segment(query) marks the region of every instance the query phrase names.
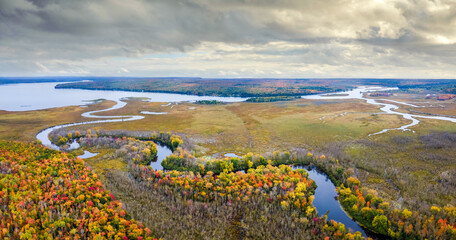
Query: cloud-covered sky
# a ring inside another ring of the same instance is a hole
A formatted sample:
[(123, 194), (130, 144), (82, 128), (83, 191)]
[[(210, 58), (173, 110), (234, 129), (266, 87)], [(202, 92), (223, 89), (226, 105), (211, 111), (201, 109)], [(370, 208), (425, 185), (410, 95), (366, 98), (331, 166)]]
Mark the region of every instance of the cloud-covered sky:
[(176, 76), (224, 77), (322, 78), (331, 77), (456, 78), (456, 0), (194, 0), (0, 0), (0, 76), (148, 76), (153, 77)]

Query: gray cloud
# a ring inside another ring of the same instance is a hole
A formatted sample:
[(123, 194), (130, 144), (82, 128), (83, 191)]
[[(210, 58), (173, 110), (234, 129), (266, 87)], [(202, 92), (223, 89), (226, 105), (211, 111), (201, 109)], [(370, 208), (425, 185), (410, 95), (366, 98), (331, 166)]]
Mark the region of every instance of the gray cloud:
[(454, 77), (456, 60), (456, 2), (452, 0), (369, 0), (365, 1), (353, 0), (248, 0), (129, 0), (0, 0), (0, 75), (8, 76), (27, 75), (110, 75), (151, 76), (264, 77), (408, 77)]

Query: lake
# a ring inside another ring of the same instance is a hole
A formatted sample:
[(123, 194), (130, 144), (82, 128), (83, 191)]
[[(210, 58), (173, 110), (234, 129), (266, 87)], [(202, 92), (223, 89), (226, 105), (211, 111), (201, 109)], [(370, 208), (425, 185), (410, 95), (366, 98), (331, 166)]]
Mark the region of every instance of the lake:
[(215, 100), (225, 102), (238, 102), (245, 101), (247, 98), (232, 97), (198, 96), (194, 95), (174, 94), (162, 93), (140, 92), (118, 91), (92, 90), (72, 89), (55, 89), (54, 86), (60, 83), (23, 83), (19, 84), (10, 84), (0, 85), (0, 110), (13, 111), (26, 111), (60, 107), (78, 105), (85, 105), (96, 99), (103, 99), (117, 101), (121, 99), (130, 97), (141, 98), (147, 98), (151, 102), (178, 102), (204, 100)]

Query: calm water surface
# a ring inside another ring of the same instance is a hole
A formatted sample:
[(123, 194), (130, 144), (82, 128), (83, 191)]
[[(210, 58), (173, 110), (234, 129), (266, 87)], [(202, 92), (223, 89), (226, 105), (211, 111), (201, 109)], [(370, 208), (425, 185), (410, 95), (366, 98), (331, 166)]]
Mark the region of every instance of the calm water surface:
[(203, 100), (216, 100), (226, 102), (238, 102), (246, 100), (246, 98), (232, 97), (198, 96), (193, 95), (175, 94), (160, 93), (140, 92), (116, 91), (94, 90), (70, 89), (55, 89), (54, 86), (60, 83), (24, 83), (22, 84), (10, 84), (0, 85), (0, 110), (15, 111), (26, 111), (68, 106), (79, 105), (84, 105), (91, 102), (88, 101), (104, 98), (103, 99), (118, 101), (123, 98), (133, 97), (142, 98), (148, 98), (148, 101), (155, 102), (177, 102)]
[(84, 153), (84, 154), (77, 156), (81, 158), (81, 159), (85, 159), (96, 156), (97, 155), (99, 154), (97, 153), (93, 153), (85, 150)]
[(316, 208), (318, 212), (319, 216), (323, 216), (329, 210), (328, 219), (334, 220), (342, 223), (349, 229), (353, 232), (357, 231), (361, 232), (363, 236), (367, 236), (363, 229), (359, 225), (356, 221), (352, 220), (343, 210), (340, 204), (337, 199), (337, 194), (335, 185), (331, 181), (327, 176), (327, 175), (321, 172), (314, 168), (309, 168), (298, 166), (293, 166), (293, 169), (303, 169), (307, 171), (310, 179), (311, 179), (316, 183), (317, 187), (315, 191), (315, 198), (313, 204)]
[(240, 156), (234, 153), (227, 153), (223, 154), (224, 157), (228, 157), (232, 158), (237, 157), (238, 158), (242, 158), (242, 156)]
[[(429, 116), (427, 115), (411, 114), (394, 111), (400, 108), (392, 103), (414, 107), (422, 107), (413, 104), (386, 99), (373, 99), (364, 97), (364, 94), (369, 92), (382, 91), (398, 90), (397, 86), (393, 88), (383, 87), (369, 87), (361, 86), (355, 89), (335, 94), (334, 93), (322, 94), (303, 96), (302, 98), (306, 99), (317, 100), (334, 100), (338, 99), (342, 100), (353, 99), (358, 99), (365, 100), (369, 104), (381, 106), (380, 110), (385, 114), (390, 114), (402, 116), (405, 119), (411, 120), (411, 123), (401, 126), (397, 128), (388, 128), (371, 134), (368, 136), (374, 135), (381, 134), (391, 130), (413, 131), (408, 128), (417, 125), (421, 121), (416, 118), (433, 119), (454, 122), (452, 123), (456, 123), (456, 118), (447, 117), (441, 116)], [(390, 103), (377, 102), (380, 101), (386, 101)]]
[(161, 163), (166, 157), (172, 154), (172, 150), (170, 149), (166, 146), (159, 143), (157, 143), (157, 158), (156, 160), (151, 162), (150, 165), (154, 170), (163, 170)]
[[(100, 120), (73, 123), (55, 126), (44, 130), (37, 134), (37, 139), (41, 141), (45, 145), (54, 149), (58, 149), (58, 147), (50, 142), (48, 136), (51, 131), (65, 127), (87, 124), (127, 121), (132, 121), (144, 118), (144, 116), (135, 115), (127, 116), (98, 116), (96, 113), (108, 111), (124, 107), (127, 103), (119, 100), (131, 97), (146, 98), (152, 102), (169, 102), (164, 106), (168, 106), (175, 102), (205, 100), (215, 100), (227, 102), (235, 102), (244, 101), (246, 98), (226, 97), (198, 96), (179, 94), (153, 93), (118, 91), (105, 91), (91, 90), (69, 89), (55, 89), (54, 86), (59, 83), (25, 83), (23, 84), (12, 84), (0, 85), (0, 110), (15, 111), (24, 111), (35, 110), (76, 105), (84, 105), (101, 98), (115, 101), (116, 105), (111, 108), (83, 113), (82, 116), (87, 118), (104, 119)], [(163, 169), (160, 162), (173, 152), (167, 147), (157, 143), (157, 160), (150, 164), (155, 169)], [(84, 150), (84, 154), (78, 157), (84, 158), (88, 158), (98, 155)], [(75, 141), (70, 145), (70, 149), (77, 149), (80, 145)], [(141, 114), (167, 114), (165, 113), (145, 112)]]
[[(148, 101), (155, 102), (168, 102), (169, 104), (162, 106), (169, 106), (173, 102), (204, 100), (216, 100), (226, 102), (237, 102), (244, 101), (246, 98), (228, 97), (196, 96), (179, 94), (151, 93), (139, 92), (113, 91), (70, 89), (54, 89), (55, 83), (29, 83), (25, 84), (16, 84), (0, 85), (0, 110), (15, 111), (25, 111), (67, 106), (76, 105), (85, 105), (91, 101), (101, 98), (116, 101), (116, 105), (108, 109), (84, 113), (83, 116), (89, 118), (104, 118), (104, 120), (100, 120), (81, 123), (75, 123), (57, 126), (44, 130), (36, 136), (46, 145), (54, 146), (47, 137), (51, 131), (62, 127), (72, 126), (90, 123), (98, 123), (139, 120), (145, 117), (142, 116), (98, 116), (93, 114), (97, 112), (107, 111), (124, 107), (126, 103), (119, 100), (129, 97), (148, 98)], [(325, 174), (320, 172), (315, 169), (306, 169), (310, 177), (317, 185), (315, 193), (315, 199), (313, 203), (320, 216), (329, 211), (328, 218), (343, 223), (348, 228), (366, 235), (362, 228), (345, 213), (336, 198), (337, 196), (334, 185)], [(365, 100), (370, 104), (382, 106), (381, 111), (388, 114), (395, 114), (403, 116), (404, 118), (412, 120), (412, 123), (396, 129), (406, 130), (409, 127), (420, 123), (416, 118), (423, 118), (436, 119), (456, 122), (456, 119), (452, 118), (433, 116), (427, 116), (412, 114), (407, 114), (394, 111), (400, 107), (393, 103), (418, 107), (411, 104), (388, 100), (389, 99), (378, 99), (393, 102), (391, 103), (380, 103), (373, 99), (364, 98), (363, 94), (368, 91), (393, 90), (384, 88), (371, 88), (361, 87), (350, 91), (344, 92), (345, 96), (331, 96), (331, 94), (324, 94), (308, 96), (302, 98), (317, 100), (338, 99), (361, 99)], [(173, 152), (165, 146), (157, 144), (158, 152), (157, 160), (149, 164), (156, 170), (162, 170), (161, 162), (169, 155)], [(94, 156), (97, 154), (86, 151), (81, 157), (86, 158)], [(230, 153), (223, 155), (227, 157), (235, 157), (235, 154)], [(142, 114), (167, 114), (163, 113), (146, 112)], [(385, 132), (392, 129), (385, 129), (375, 134)]]

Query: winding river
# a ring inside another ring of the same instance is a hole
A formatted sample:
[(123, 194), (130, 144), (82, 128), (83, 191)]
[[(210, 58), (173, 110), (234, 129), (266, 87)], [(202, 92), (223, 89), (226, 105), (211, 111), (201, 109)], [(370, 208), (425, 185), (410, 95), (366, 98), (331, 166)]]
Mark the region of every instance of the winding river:
[[(152, 102), (164, 102), (163, 106), (168, 106), (171, 108), (180, 102), (191, 102), (199, 100), (215, 100), (225, 102), (236, 102), (245, 101), (247, 98), (232, 97), (198, 96), (192, 95), (144, 92), (114, 91), (93, 90), (71, 89), (54, 89), (58, 83), (24, 83), (22, 84), (10, 84), (0, 85), (0, 110), (13, 111), (28, 111), (76, 105), (87, 105), (98, 99), (103, 99), (115, 101), (115, 105), (109, 108), (101, 110), (86, 112), (82, 114), (83, 117), (96, 120), (66, 124), (50, 127), (39, 132), (35, 137), (50, 148), (58, 150), (58, 146), (53, 144), (48, 137), (49, 133), (55, 130), (67, 127), (89, 124), (111, 123), (114, 122), (133, 121), (143, 119), (145, 115), (150, 115), (167, 114), (167, 112), (153, 112), (145, 111), (141, 112), (142, 115), (113, 116), (100, 116), (95, 114), (122, 108), (127, 104), (123, 99), (134, 97), (135, 98), (143, 98), (147, 101)], [(172, 153), (170, 149), (163, 145), (157, 144), (158, 152), (157, 161), (152, 162), (151, 165), (154, 169), (162, 169), (161, 162), (164, 158)], [(88, 158), (97, 155), (86, 150), (80, 158)], [(75, 141), (70, 144), (70, 149), (75, 149), (79, 148), (79, 144)]]
[[(416, 125), (420, 122), (417, 118), (434, 119), (453, 122), (456, 123), (456, 118), (447, 117), (441, 116), (432, 116), (413, 114), (404, 113), (396, 111), (399, 107), (393, 103), (414, 107), (422, 107), (413, 104), (386, 99), (373, 99), (365, 97), (364, 94), (369, 92), (382, 91), (398, 90), (398, 88), (374, 87), (368, 87), (362, 86), (355, 89), (348, 91), (335, 94), (334, 93), (313, 95), (303, 96), (302, 99), (319, 100), (335, 100), (354, 99), (358, 99), (366, 101), (369, 104), (381, 106), (381, 113), (398, 115), (404, 118), (412, 121), (411, 123), (395, 128), (384, 129), (378, 132), (370, 134), (368, 135), (370, 136), (384, 133), (391, 130), (414, 131), (409, 128)], [(380, 101), (392, 102), (390, 103), (378, 102)]]
[[(122, 108), (127, 104), (124, 99), (131, 97), (144, 98), (151, 102), (168, 102), (164, 106), (173, 106), (179, 102), (191, 102), (199, 100), (215, 100), (225, 102), (234, 102), (245, 101), (247, 98), (231, 97), (197, 96), (191, 95), (142, 92), (112, 91), (84, 90), (74, 89), (56, 89), (54, 88), (57, 83), (31, 83), (27, 84), (14, 84), (0, 85), (0, 109), (10, 111), (14, 111), (35, 110), (73, 105), (87, 104), (87, 102), (92, 102), (97, 99), (105, 99), (115, 101), (115, 105), (109, 108), (100, 110), (86, 112), (81, 115), (86, 118), (100, 119), (99, 120), (80, 122), (54, 126), (40, 131), (36, 136), (44, 145), (57, 150), (60, 148), (52, 143), (48, 136), (52, 131), (63, 128), (88, 124), (93, 124), (132, 121), (143, 119), (145, 115), (152, 115), (167, 114), (167, 112), (154, 112), (144, 111), (140, 113), (144, 115), (104, 116), (97, 115), (95, 114)], [(161, 144), (157, 144), (157, 160), (150, 163), (155, 170), (162, 170), (161, 161), (173, 152), (169, 148)], [(84, 154), (79, 156), (83, 159), (96, 156), (96, 153), (92, 153), (84, 150)], [(70, 149), (75, 149), (79, 148), (79, 144), (75, 141), (70, 144)]]
[(308, 173), (310, 178), (316, 183), (317, 187), (314, 194), (315, 198), (313, 204), (317, 210), (319, 216), (323, 216), (328, 211), (328, 219), (334, 220), (342, 223), (352, 232), (359, 231), (365, 237), (367, 236), (365, 231), (360, 227), (358, 223), (350, 218), (344, 211), (342, 207), (337, 199), (337, 194), (335, 185), (331, 181), (326, 174), (316, 169), (311, 167), (293, 166), (292, 169), (304, 169)]
[[(144, 116), (136, 115), (114, 116), (102, 116), (94, 115), (95, 113), (104, 112), (125, 107), (126, 103), (122, 101), (118, 101), (115, 105), (110, 108), (106, 109), (87, 112), (81, 115), (88, 118), (107, 119), (105, 120), (101, 120), (82, 122), (67, 124), (60, 125), (48, 128), (38, 133), (36, 137), (39, 140), (45, 145), (58, 151), (59, 147), (51, 142), (48, 136), (53, 131), (58, 129), (67, 127), (87, 124), (102, 123), (114, 122), (139, 120), (144, 118)], [(161, 163), (166, 157), (172, 154), (172, 151), (166, 146), (161, 144), (157, 144), (157, 159), (151, 162), (150, 165), (156, 170), (163, 170)], [(84, 154), (78, 156), (83, 159), (93, 157), (97, 155), (97, 153), (92, 153), (88, 151), (84, 151)], [(79, 148), (79, 144), (75, 141), (70, 145), (70, 149), (75, 149)]]
[[(125, 99), (129, 97), (139, 98), (143, 98), (150, 102), (161, 102), (171, 107), (175, 103), (188, 101), (191, 102), (199, 100), (215, 100), (223, 102), (238, 102), (245, 101), (247, 98), (233, 97), (202, 96), (179, 94), (142, 92), (120, 91), (93, 90), (73, 89), (55, 89), (54, 86), (60, 83), (25, 83), (23, 84), (8, 84), (0, 85), (0, 110), (13, 111), (25, 111), (45, 109), (58, 107), (84, 105), (98, 99), (104, 99), (119, 102), (120, 99)], [(117, 108), (123, 107), (125, 103), (120, 103)]]
[[(66, 124), (54, 126), (43, 130), (36, 135), (36, 138), (42, 142), (42, 144), (51, 148), (58, 150), (59, 148), (51, 142), (48, 136), (53, 131), (62, 128), (81, 125), (88, 124), (106, 123), (113, 122), (117, 122), (130, 121), (139, 120), (144, 118), (144, 116), (137, 115), (117, 116), (100, 116), (92, 115), (95, 113), (108, 111), (121, 108), (127, 104), (122, 101), (118, 100), (116, 105), (110, 108), (101, 110), (87, 112), (82, 114), (82, 116), (89, 118), (106, 119), (104, 120), (99, 120), (82, 122)], [(77, 145), (71, 148), (76, 148), (79, 146)]]
[[(142, 115), (111, 116), (100, 116), (95, 114), (125, 107), (126, 103), (123, 99), (130, 97), (146, 98), (147, 101), (168, 103), (161, 106), (173, 107), (176, 103), (184, 101), (209, 100), (216, 100), (226, 102), (235, 102), (244, 101), (246, 98), (201, 96), (197, 96), (178, 94), (151, 93), (116, 91), (106, 91), (71, 89), (54, 89), (55, 83), (35, 83), (31, 84), (18, 84), (0, 85), (0, 109), (10, 111), (19, 111), (34, 110), (75, 105), (87, 104), (87, 101), (101, 98), (116, 101), (115, 105), (107, 109), (87, 112), (81, 116), (98, 120), (66, 124), (51, 127), (43, 130), (37, 134), (36, 138), (51, 148), (58, 149), (48, 138), (49, 133), (60, 128), (75, 126), (86, 124), (92, 124), (139, 120), (144, 118), (143, 115), (158, 114), (168, 114), (164, 112), (141, 112)], [(305, 96), (301, 98), (314, 100), (355, 99), (361, 99), (372, 105), (380, 105), (382, 113), (399, 115), (412, 121), (411, 123), (397, 128), (385, 129), (379, 132), (373, 133), (371, 135), (379, 134), (396, 129), (405, 131), (420, 122), (417, 118), (437, 119), (447, 121), (456, 122), (456, 118), (410, 114), (393, 111), (399, 108), (396, 104), (419, 107), (415, 105), (386, 99), (372, 99), (364, 97), (364, 94), (373, 91), (381, 91), (394, 90), (398, 88), (366, 87), (360, 87), (353, 90), (336, 94), (324, 94)], [(328, 218), (344, 223), (346, 227), (354, 231), (359, 231), (365, 236), (367, 235), (358, 224), (347, 216), (336, 199), (337, 195), (334, 184), (329, 180), (325, 174), (313, 169), (306, 169), (311, 179), (315, 181), (318, 187), (315, 192), (315, 198), (314, 205), (317, 209), (319, 214), (322, 215), (329, 211)], [(162, 169), (161, 162), (165, 157), (172, 153), (167, 147), (158, 144), (158, 157), (156, 162), (152, 162), (151, 166), (155, 169)], [(97, 154), (86, 151), (80, 157), (85, 158), (92, 157)], [(75, 142), (73, 148), (80, 147)]]
[[(163, 106), (173, 106), (172, 103), (185, 102), (191, 102), (199, 100), (215, 100), (225, 102), (236, 102), (245, 101), (247, 98), (233, 97), (197, 96), (193, 95), (175, 94), (143, 92), (113, 91), (88, 90), (74, 89), (56, 89), (54, 88), (57, 83), (26, 83), (24, 84), (12, 84), (0, 85), (0, 109), (8, 111), (27, 111), (75, 105), (85, 105), (97, 99), (103, 99), (115, 101), (115, 105), (109, 108), (101, 110), (86, 112), (82, 114), (83, 117), (95, 119), (100, 119), (96, 120), (66, 124), (51, 127), (43, 130), (37, 134), (36, 138), (41, 141), (44, 145), (54, 149), (58, 149), (58, 147), (52, 144), (48, 137), (49, 133), (55, 130), (62, 128), (87, 124), (94, 124), (116, 122), (140, 120), (144, 118), (143, 115), (158, 114), (165, 114), (167, 113), (142, 112), (142, 115), (112, 116), (104, 116), (94, 115), (97, 113), (123, 108), (127, 103), (121, 100), (131, 97), (138, 98), (143, 98), (150, 102), (160, 102), (169, 103)], [(78, 148), (77, 144), (72, 148)]]

